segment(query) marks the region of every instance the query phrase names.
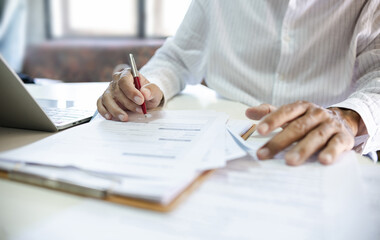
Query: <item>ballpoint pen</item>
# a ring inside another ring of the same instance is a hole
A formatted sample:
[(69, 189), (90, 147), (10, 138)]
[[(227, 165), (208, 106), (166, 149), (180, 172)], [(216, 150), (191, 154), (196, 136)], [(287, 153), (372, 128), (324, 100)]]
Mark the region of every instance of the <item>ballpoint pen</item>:
[[(139, 78), (139, 74), (137, 70), (136, 64), (134, 59), (133, 54), (129, 54), (130, 61), (134, 83), (135, 87), (139, 90), (141, 89), (140, 79)], [(143, 103), (141, 106), (142, 112), (144, 113), (145, 117), (147, 116), (147, 112), (146, 108), (145, 99)]]

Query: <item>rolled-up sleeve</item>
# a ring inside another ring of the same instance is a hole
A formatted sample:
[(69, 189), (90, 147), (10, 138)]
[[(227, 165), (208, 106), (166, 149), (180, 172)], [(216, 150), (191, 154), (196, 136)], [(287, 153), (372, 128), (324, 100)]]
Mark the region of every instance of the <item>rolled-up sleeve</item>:
[(149, 62), (141, 69), (141, 73), (150, 81), (158, 85), (164, 93), (165, 101), (171, 98), (184, 89), (186, 84), (196, 84), (201, 82), (205, 74), (206, 65), (205, 52), (207, 48), (208, 21), (205, 6), (209, 1), (203, 1), (194, 0), (191, 4), (187, 13), (175, 36), (167, 39), (163, 45), (155, 54)]
[(359, 133), (359, 135), (356, 139), (356, 145), (360, 145), (362, 146), (361, 150), (363, 154), (379, 150), (380, 148), (380, 33), (380, 16), (376, 20), (371, 22), (370, 28), (367, 28), (367, 38), (359, 37), (358, 48), (358, 54), (355, 61), (354, 78), (354, 92), (345, 100), (333, 106), (351, 109), (357, 112), (361, 117), (365, 125), (366, 131)]

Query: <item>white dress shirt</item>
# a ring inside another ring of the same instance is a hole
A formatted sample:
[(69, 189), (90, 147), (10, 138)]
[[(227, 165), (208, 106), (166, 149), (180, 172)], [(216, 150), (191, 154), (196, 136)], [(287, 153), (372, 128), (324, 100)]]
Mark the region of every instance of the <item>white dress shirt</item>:
[(351, 109), (360, 114), (369, 134), (356, 138), (356, 144), (361, 143), (361, 152), (366, 153), (380, 149), (380, 0), (291, 0), (287, 1), (267, 0), (260, 1), (244, 0), (194, 0), (175, 36), (168, 39), (146, 66), (140, 71), (148, 80), (157, 84), (162, 90), (167, 100), (181, 91), (188, 84), (198, 84), (204, 79), (208, 86), (218, 92), (221, 96), (253, 106), (262, 103), (268, 103), (278, 106), (300, 100), (306, 100), (326, 107), (333, 106)]

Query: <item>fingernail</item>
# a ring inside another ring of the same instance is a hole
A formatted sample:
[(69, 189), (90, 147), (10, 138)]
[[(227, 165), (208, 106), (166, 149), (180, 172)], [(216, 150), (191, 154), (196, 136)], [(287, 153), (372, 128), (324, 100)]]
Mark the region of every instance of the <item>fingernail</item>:
[(141, 105), (143, 101), (141, 97), (137, 96), (135, 96), (134, 99), (135, 103), (139, 105)]
[(136, 110), (136, 112), (141, 113), (143, 113), (141, 107), (137, 107)]
[(121, 114), (118, 116), (120, 121), (124, 121), (125, 118), (124, 115)]
[(107, 113), (106, 112), (105, 117), (108, 121), (110, 118), (111, 118), (109, 114)]
[(267, 158), (269, 156), (270, 152), (268, 148), (261, 148), (263, 149), (259, 149), (257, 152), (257, 155), (261, 158)]
[(269, 127), (270, 126), (266, 123), (263, 123), (259, 125), (258, 130), (260, 134), (264, 134), (268, 131)]
[(332, 155), (330, 154), (325, 154), (323, 157), (323, 159), (326, 164), (330, 164), (332, 161)]
[(296, 163), (298, 163), (300, 158), (300, 156), (298, 152), (288, 152), (285, 157), (287, 162)]

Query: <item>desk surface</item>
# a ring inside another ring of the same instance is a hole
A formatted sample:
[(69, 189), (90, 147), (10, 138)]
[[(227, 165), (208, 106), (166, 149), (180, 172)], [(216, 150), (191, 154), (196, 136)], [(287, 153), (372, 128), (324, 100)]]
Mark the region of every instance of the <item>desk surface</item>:
[[(195, 191), (193, 200), (181, 206), (179, 211), (169, 214), (160, 214), (147, 211), (85, 198), (69, 194), (0, 179), (0, 239), (13, 239), (21, 234), (58, 215), (63, 214), (69, 209), (87, 207), (95, 209), (110, 218), (116, 219), (121, 216), (125, 217), (123, 221), (129, 217), (141, 221), (140, 228), (144, 229), (143, 219), (149, 218), (150, 224), (145, 228), (160, 228), (161, 224), (166, 223), (171, 225), (172, 229), (181, 229), (188, 233), (187, 225), (191, 226), (194, 222), (186, 222), (183, 216), (183, 211), (194, 214), (194, 221), (198, 221), (199, 226), (207, 226), (207, 222), (197, 218), (197, 211), (191, 202), (196, 201), (201, 204), (204, 193)], [(167, 109), (210, 109), (227, 112), (233, 119), (245, 119), (244, 113), (247, 106), (242, 104), (221, 99), (212, 91), (202, 86), (188, 86), (183, 93), (176, 97), (167, 104)], [(105, 89), (108, 83), (88, 83), (86, 84), (59, 84), (48, 86), (41, 86), (29, 85), (28, 89), (36, 98), (52, 98), (57, 99), (80, 100), (85, 105), (95, 104), (97, 98)], [(0, 128), (0, 151), (16, 148), (36, 141), (55, 133), (49, 133), (34, 131), (5, 128)], [(222, 216), (226, 222), (235, 213), (222, 210), (222, 205), (212, 209), (202, 215), (212, 219)], [(252, 161), (241, 159), (236, 163), (232, 163), (229, 167), (235, 171), (244, 168), (244, 171), (252, 165)], [(210, 185), (217, 182), (223, 186), (223, 177), (227, 173), (222, 171), (210, 179)], [(182, 235), (178, 232), (173, 235), (164, 236), (166, 239), (175, 238)], [(67, 233), (66, 237), (77, 236), (75, 232)], [(86, 227), (96, 227), (102, 222), (97, 222)], [(226, 232), (226, 236), (231, 236), (227, 229), (219, 229)], [(370, 163), (367, 159), (361, 158), (362, 163)], [(81, 235), (86, 236), (103, 238), (99, 235)], [(108, 226), (105, 230), (114, 231)], [(117, 229), (124, 233), (129, 234), (124, 230)], [(64, 227), (57, 224), (57, 229)], [(62, 239), (58, 237), (54, 239)]]

